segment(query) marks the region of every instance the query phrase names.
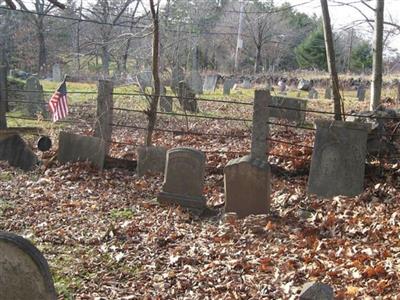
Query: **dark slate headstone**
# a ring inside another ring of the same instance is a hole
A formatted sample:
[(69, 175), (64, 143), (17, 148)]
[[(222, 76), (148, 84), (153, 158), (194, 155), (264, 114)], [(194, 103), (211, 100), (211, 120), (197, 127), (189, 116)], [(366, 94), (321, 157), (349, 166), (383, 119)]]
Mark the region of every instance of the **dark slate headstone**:
[(48, 263), (39, 250), (28, 241), (20, 236), (10, 233), (0, 231), (0, 298), (6, 300), (55, 300), (57, 297), (52, 277), (49, 268)]
[(58, 160), (63, 163), (70, 162), (85, 161), (89, 161), (99, 169), (103, 169), (105, 157), (105, 144), (104, 140), (95, 137), (85, 136), (78, 135), (65, 132), (60, 132), (59, 139), (59, 143)]
[(216, 88), (218, 77), (218, 75), (207, 75), (205, 78), (203, 86), (203, 91), (210, 91), (214, 92)]
[(25, 101), (28, 103), (22, 103), (23, 107), (31, 117), (36, 117), (37, 113), (41, 113), (45, 117), (47, 113), (46, 109), (47, 105), (45, 101), (44, 102), (43, 88), (38, 78), (32, 76), (27, 79), (25, 86)]
[(197, 100), (195, 98), (195, 94), (187, 84), (183, 81), (179, 82), (178, 97), (182, 110), (192, 112), (198, 112)]
[(203, 194), (205, 171), (205, 155), (200, 151), (190, 148), (176, 148), (168, 151), (163, 185), (162, 190), (158, 196), (158, 200), (160, 203), (171, 204), (177, 204), (194, 212), (200, 214), (207, 210), (206, 200)]
[(32, 151), (25, 142), (19, 135), (12, 135), (0, 136), (0, 160), (8, 161), (11, 166), (17, 167), (23, 170), (27, 171), (33, 169), (38, 163), (38, 159), (36, 155)]
[(315, 282), (309, 282), (304, 285), (301, 293), (299, 296), (299, 300), (333, 300), (334, 298), (334, 292), (331, 286), (330, 286), (326, 284)]
[(226, 95), (230, 95), (231, 90), (234, 86), (236, 81), (233, 79), (229, 79), (225, 80), (223, 87), (223, 94)]
[(361, 84), (361, 85), (358, 86), (357, 91), (357, 97), (359, 101), (365, 101), (366, 91), (366, 90), (365, 86)]
[(363, 123), (321, 120), (317, 120), (316, 125), (317, 129), (308, 182), (308, 193), (314, 194), (324, 197), (331, 197), (340, 195), (353, 197), (363, 192), (364, 182), (365, 161), (367, 152), (367, 139), (371, 124)]
[(165, 170), (166, 157), (167, 149), (163, 147), (150, 146), (150, 147), (142, 146), (138, 148), (138, 152), (137, 171), (138, 176), (142, 176), (149, 173), (163, 173)]
[(286, 120), (295, 122), (299, 124), (304, 123), (306, 115), (305, 111), (307, 107), (307, 101), (300, 99), (283, 97), (277, 96), (273, 96), (269, 105), (270, 106), (269, 115), (270, 118), (284, 119)]

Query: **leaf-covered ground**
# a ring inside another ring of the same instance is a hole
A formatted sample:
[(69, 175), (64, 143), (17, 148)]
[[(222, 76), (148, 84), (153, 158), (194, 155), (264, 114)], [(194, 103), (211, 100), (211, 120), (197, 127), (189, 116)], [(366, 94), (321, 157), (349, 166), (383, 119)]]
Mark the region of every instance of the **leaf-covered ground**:
[[(162, 185), (163, 176), (159, 175), (140, 178), (133, 172), (118, 170), (97, 171), (84, 163), (65, 165), (46, 163), (34, 171), (25, 173), (0, 162), (0, 230), (12, 231), (28, 238), (42, 251), (49, 262), (60, 299), (295, 299), (305, 282), (316, 280), (333, 285), (337, 299), (395, 299), (399, 293), (400, 251), (399, 227), (400, 219), (400, 202), (398, 165), (384, 165), (367, 168), (366, 191), (357, 198), (318, 199), (305, 194), (311, 149), (305, 147), (272, 142), (271, 153), (291, 157), (271, 156), (269, 160), (272, 166), (272, 205), (270, 214), (265, 216), (253, 216), (239, 221), (231, 214), (199, 219), (176, 207), (161, 207), (154, 200)], [(248, 152), (250, 140), (241, 136), (249, 133), (249, 124), (217, 120), (189, 120), (160, 117), (158, 127), (209, 133), (201, 136), (189, 136), (178, 133), (155, 132), (154, 143), (168, 147), (191, 146), (207, 152), (206, 180), (204, 192), (210, 206), (222, 207), (223, 203), (223, 168), (229, 160)], [(313, 132), (294, 130), (284, 127), (273, 127), (271, 138), (308, 146), (313, 145)], [(142, 144), (144, 132), (127, 128), (114, 128), (113, 139), (123, 143)], [(201, 106), (202, 110), (221, 115), (251, 117), (251, 110), (227, 109), (225, 104), (211, 107)], [(135, 159), (135, 145), (113, 144), (111, 151), (112, 156)], [(116, 114), (116, 122), (144, 126), (146, 119), (142, 116)], [(70, 128), (75, 132), (91, 133), (89, 125)], [(93, 113), (80, 111), (80, 119), (85, 120)], [(225, 135), (217, 137), (216, 132)]]

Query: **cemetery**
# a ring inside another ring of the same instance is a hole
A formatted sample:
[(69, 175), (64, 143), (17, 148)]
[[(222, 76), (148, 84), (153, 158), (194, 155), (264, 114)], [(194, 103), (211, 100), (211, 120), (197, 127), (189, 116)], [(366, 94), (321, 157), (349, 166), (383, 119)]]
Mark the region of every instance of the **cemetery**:
[[(100, 51), (80, 69), (59, 55), (37, 72), (20, 71), (22, 63), (16, 59), (14, 69), (0, 63), (0, 299), (28, 300), (87, 299), (396, 299), (400, 292), (399, 202), (400, 120), (400, 85), (393, 74), (383, 74), (378, 103), (374, 103), (377, 81), (373, 74), (336, 72), (328, 51), (323, 55), (329, 67), (319, 71), (260, 69), (261, 59), (255, 58), (253, 71), (247, 69), (240, 32), (230, 71), (218, 65), (217, 54), (206, 54), (219, 45), (211, 44), (204, 51), (202, 43), (191, 45), (185, 58), (178, 57), (184, 42), (167, 45), (157, 38), (159, 26), (166, 26), (157, 15), (166, 13), (150, 0), (141, 5), (150, 12), (130, 24), (125, 55), (137, 55), (136, 50), (146, 52), (146, 59), (125, 60), (129, 74), (104, 72), (107, 55)], [(0, 0), (0, 16), (3, 9), (22, 14), (24, 9), (17, 0), (3, 4)], [(251, 12), (251, 3), (228, 1), (232, 7), (213, 8)], [(152, 31), (142, 38), (131, 33), (146, 18)], [(261, 13), (272, 17), (286, 7), (271, 6)], [(124, 26), (115, 17), (112, 23), (93, 21), (91, 26)], [(53, 9), (62, 11), (64, 3), (41, 0)], [(329, 48), (326, 20), (320, 20), (325, 25), (321, 37)], [(142, 49), (135, 39), (146, 39), (151, 48)], [(122, 61), (115, 64), (110, 54), (109, 68), (122, 68)], [(78, 53), (79, 63), (83, 65), (86, 54)], [(132, 13), (134, 0), (122, 14)], [(163, 59), (173, 50), (172, 62)], [(101, 60), (97, 69), (88, 65)], [(139, 48), (130, 51), (130, 42)], [(126, 39), (125, 32), (118, 37)]]

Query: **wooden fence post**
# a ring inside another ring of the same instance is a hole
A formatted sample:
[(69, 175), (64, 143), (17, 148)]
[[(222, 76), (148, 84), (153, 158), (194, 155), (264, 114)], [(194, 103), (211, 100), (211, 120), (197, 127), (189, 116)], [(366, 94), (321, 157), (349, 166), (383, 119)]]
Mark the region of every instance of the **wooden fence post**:
[(0, 129), (6, 129), (7, 127), (7, 121), (6, 117), (7, 105), (7, 67), (3, 65), (0, 65)]
[(111, 142), (112, 134), (113, 110), (113, 82), (106, 80), (99, 80), (98, 85), (97, 110), (95, 128), (95, 132), (94, 136), (102, 139), (105, 141), (106, 149), (106, 155), (108, 154), (109, 148)]

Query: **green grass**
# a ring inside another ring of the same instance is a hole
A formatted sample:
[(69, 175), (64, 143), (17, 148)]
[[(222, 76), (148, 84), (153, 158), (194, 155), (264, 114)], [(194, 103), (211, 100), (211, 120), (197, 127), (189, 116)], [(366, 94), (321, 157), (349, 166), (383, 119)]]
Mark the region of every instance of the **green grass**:
[(118, 209), (114, 209), (110, 211), (110, 214), (111, 218), (116, 219), (114, 220), (121, 219), (130, 219), (134, 216), (134, 212), (130, 209), (121, 209), (123, 210)]

